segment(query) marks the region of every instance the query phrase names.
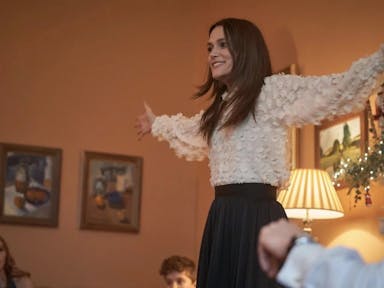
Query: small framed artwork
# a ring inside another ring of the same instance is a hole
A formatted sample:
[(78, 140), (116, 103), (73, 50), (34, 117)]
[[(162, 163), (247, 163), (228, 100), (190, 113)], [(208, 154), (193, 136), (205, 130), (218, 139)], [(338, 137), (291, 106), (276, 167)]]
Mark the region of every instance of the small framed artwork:
[(60, 181), (62, 150), (57, 148), (51, 148), (1, 143), (0, 146), (0, 223), (28, 225), (35, 225), (55, 227), (58, 225), (60, 190)]
[[(299, 152), (300, 146), (299, 148), (300, 138), (300, 128), (294, 127), (290, 127), (288, 133), (288, 145), (290, 148), (288, 152), (289, 152), (289, 158), (291, 169), (299, 168), (300, 166)], [(298, 68), (296, 64), (290, 64), (290, 65), (281, 70), (280, 70), (275, 74), (285, 74), (298, 75), (299, 73)]]
[(85, 151), (84, 172), (82, 198), (82, 208), (80, 229), (86, 229), (125, 232), (139, 232), (142, 177), (142, 158), (138, 157), (123, 155), (111, 154)]
[(367, 128), (366, 111), (350, 114), (331, 120), (323, 121), (320, 126), (315, 126), (315, 151), (316, 167), (327, 171), (330, 175), (331, 179), (333, 179), (334, 173), (340, 165), (341, 161), (354, 160), (358, 159), (365, 150), (367, 142)]

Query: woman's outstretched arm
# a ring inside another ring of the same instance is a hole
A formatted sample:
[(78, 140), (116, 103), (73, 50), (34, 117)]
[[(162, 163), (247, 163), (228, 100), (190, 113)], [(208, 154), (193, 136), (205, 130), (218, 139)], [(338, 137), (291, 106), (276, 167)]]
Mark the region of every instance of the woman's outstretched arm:
[(138, 139), (142, 139), (146, 135), (150, 133), (161, 141), (163, 140), (167, 141), (172, 149), (174, 149), (177, 156), (182, 157), (189, 161), (199, 161), (204, 159), (207, 155), (208, 151), (208, 147), (207, 143), (199, 131), (201, 117), (203, 112), (201, 112), (192, 117), (186, 117), (180, 113), (172, 116), (165, 115), (157, 116), (153, 113), (151, 108), (146, 104), (144, 104), (145, 112), (137, 117), (135, 126), (137, 130)]
[(320, 76), (275, 75), (266, 78), (261, 96), (264, 98), (259, 108), (263, 112), (269, 114), (273, 113), (273, 117), (280, 122), (290, 125), (318, 124), (324, 119), (343, 115), (364, 109), (368, 97), (377, 90), (383, 81), (384, 65), (384, 44), (378, 51), (371, 55), (354, 62), (348, 70), (343, 73)]

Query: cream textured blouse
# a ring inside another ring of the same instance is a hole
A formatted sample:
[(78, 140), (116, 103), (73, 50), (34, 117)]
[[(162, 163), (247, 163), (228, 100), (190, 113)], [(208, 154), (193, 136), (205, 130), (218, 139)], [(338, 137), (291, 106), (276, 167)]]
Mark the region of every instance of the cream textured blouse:
[[(370, 56), (354, 62), (350, 69), (344, 73), (321, 76), (304, 77), (295, 75), (273, 75), (266, 78), (255, 109), (256, 121), (251, 115), (242, 123), (234, 128), (228, 128), (214, 131), (210, 145), (205, 141), (199, 131), (200, 121), (203, 111), (190, 118), (184, 116), (180, 113), (173, 116), (162, 115), (155, 118), (152, 127), (152, 135), (159, 139), (168, 141), (179, 157), (185, 157), (187, 161), (201, 160), (208, 156), (211, 175), (210, 181), (213, 186), (237, 183), (267, 183), (277, 187), (286, 183), (290, 174), (290, 166), (288, 158), (288, 126), (300, 126), (306, 124), (319, 124), (321, 120), (364, 109), (367, 98), (378, 85), (377, 79), (384, 70), (384, 44), (380, 50)], [(222, 100), (230, 96), (224, 94)]]

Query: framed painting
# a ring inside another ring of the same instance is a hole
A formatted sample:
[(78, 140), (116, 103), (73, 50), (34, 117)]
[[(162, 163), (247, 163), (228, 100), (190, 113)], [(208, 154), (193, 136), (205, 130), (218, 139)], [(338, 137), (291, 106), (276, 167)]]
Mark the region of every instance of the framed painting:
[(125, 232), (139, 232), (141, 194), (142, 178), (142, 163), (143, 161), (141, 157), (94, 152), (86, 151), (84, 159), (84, 170), (82, 198), (82, 208), (80, 229), (86, 229)]
[(2, 143), (0, 145), (0, 223), (28, 225), (35, 225), (57, 227), (58, 223), (60, 191), (60, 181), (62, 149)]
[[(291, 168), (292, 169), (299, 168), (300, 166), (299, 149), (300, 149), (299, 145), (300, 141), (300, 129), (296, 127), (290, 127), (288, 133), (288, 144), (289, 160)], [(275, 74), (288, 74), (297, 75), (299, 74), (298, 69), (296, 64), (290, 64), (290, 65), (281, 70), (280, 70)]]
[[(323, 121), (320, 126), (315, 126), (315, 154), (316, 167), (327, 171), (332, 179), (334, 179), (334, 173), (337, 169), (342, 161), (347, 161), (348, 159), (355, 160), (359, 158), (361, 154), (365, 151), (367, 142), (367, 128), (366, 111), (350, 114), (331, 120)], [(336, 188), (342, 188), (342, 186)]]

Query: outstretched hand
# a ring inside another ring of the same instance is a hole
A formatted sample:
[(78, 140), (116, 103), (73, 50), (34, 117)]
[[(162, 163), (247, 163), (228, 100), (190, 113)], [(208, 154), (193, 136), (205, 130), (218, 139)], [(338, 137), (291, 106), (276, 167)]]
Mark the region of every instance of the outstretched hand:
[(144, 104), (145, 112), (136, 118), (135, 127), (137, 131), (137, 136), (140, 141), (146, 134), (147, 134), (151, 132), (153, 121), (154, 123), (155, 116), (150, 107), (144, 102)]
[(291, 223), (284, 219), (277, 221), (273, 222), (267, 225), (262, 228), (259, 235), (258, 247), (258, 253), (259, 261), (261, 268), (269, 277), (274, 278), (277, 274), (287, 255), (288, 251), (292, 238), (302, 233), (299, 227), (292, 223)]

